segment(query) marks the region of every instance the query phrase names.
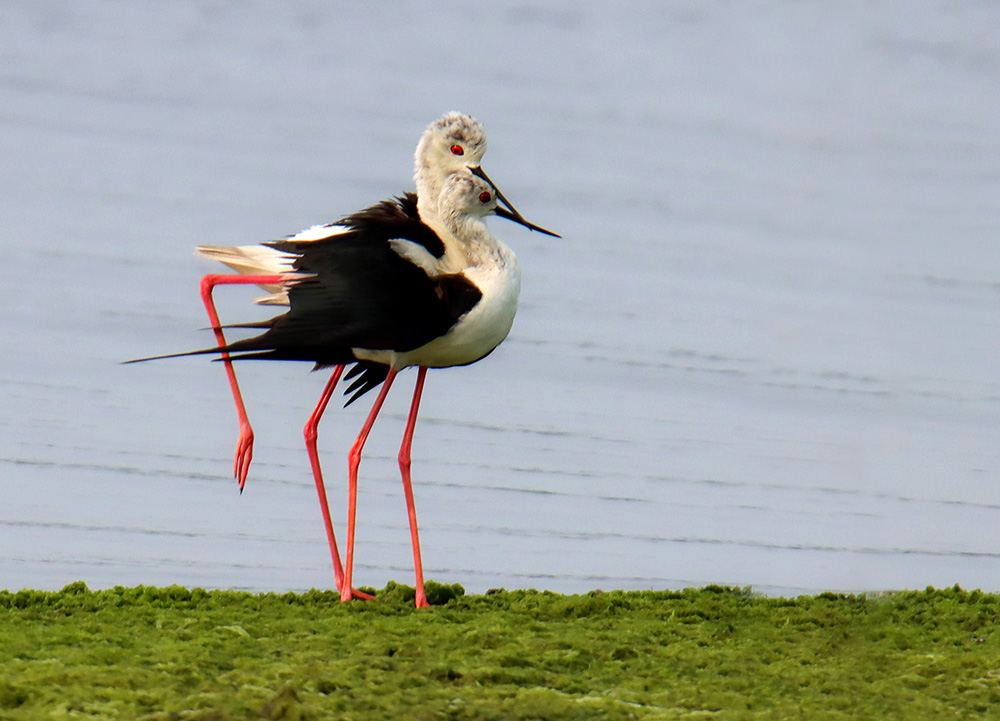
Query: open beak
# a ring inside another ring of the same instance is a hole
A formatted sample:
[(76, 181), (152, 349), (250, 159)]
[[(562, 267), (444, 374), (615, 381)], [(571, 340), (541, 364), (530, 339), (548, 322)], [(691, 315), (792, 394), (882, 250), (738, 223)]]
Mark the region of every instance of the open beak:
[(561, 237), (560, 235), (545, 229), (528, 221), (513, 207), (500, 190), (486, 174), (480, 166), (469, 168), (470, 172), (488, 182), (493, 188), (496, 194), (498, 201), (504, 205), (506, 209), (498, 205), (495, 211), (496, 215), (520, 224), (530, 229), (555, 237)]

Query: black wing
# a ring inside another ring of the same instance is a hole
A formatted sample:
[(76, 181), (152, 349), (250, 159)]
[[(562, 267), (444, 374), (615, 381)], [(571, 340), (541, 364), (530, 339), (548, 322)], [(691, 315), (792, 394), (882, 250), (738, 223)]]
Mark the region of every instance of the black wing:
[[(437, 258), (444, 254), (444, 245), (439, 237), (418, 219), (415, 196), (411, 195), (382, 202), (334, 224), (348, 229), (320, 240), (298, 241), (292, 239), (268, 243), (274, 248), (295, 255), (294, 269), (311, 277), (288, 285), (289, 311), (266, 322), (266, 333), (230, 344), (226, 349), (237, 358), (312, 361), (322, 366), (355, 362), (352, 348), (406, 352), (413, 350), (444, 334), (482, 298), (478, 288), (458, 273), (430, 278), (425, 271), (397, 253), (388, 241), (395, 239), (409, 240), (422, 246)], [(349, 390), (359, 390), (351, 400), (383, 382), (387, 367), (367, 361), (352, 373), (360, 376)]]

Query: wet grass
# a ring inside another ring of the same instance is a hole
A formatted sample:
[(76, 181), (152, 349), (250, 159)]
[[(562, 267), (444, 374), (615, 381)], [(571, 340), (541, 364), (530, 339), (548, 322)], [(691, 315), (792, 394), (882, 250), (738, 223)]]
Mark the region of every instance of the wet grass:
[(829, 594), (791, 599), (757, 597), (740, 589), (709, 588), (679, 592), (596, 592), (573, 597), (534, 591), (501, 591), (466, 597), (459, 588), (431, 584), (429, 596), (438, 606), (416, 612), (409, 605), (413, 590), (390, 583), (376, 601), (342, 605), (334, 593), (262, 594), (179, 588), (121, 587), (93, 593), (79, 582), (59, 592), (0, 592), (0, 719), (120, 719), (224, 721), (230, 719), (880, 719), (986, 719), (1000, 715), (1000, 596), (952, 588), (867, 597)]

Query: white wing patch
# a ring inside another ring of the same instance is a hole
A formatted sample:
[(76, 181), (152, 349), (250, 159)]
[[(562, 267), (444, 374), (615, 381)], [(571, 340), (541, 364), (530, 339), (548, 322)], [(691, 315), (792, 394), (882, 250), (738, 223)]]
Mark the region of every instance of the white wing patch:
[(438, 260), (421, 244), (409, 240), (396, 238), (388, 241), (393, 250), (401, 257), (416, 266), (420, 268), (430, 277), (434, 277), (440, 273), (438, 266)]
[[(294, 262), (297, 256), (263, 245), (250, 246), (198, 246), (195, 255), (220, 262), (243, 275), (287, 275), (289, 280), (305, 278), (309, 276), (294, 273)], [(265, 305), (288, 305), (287, 289), (284, 284), (259, 284), (269, 294), (254, 299), (255, 303)]]
[(306, 242), (320, 240), (347, 232), (349, 228), (345, 226), (331, 224), (319, 225), (314, 225), (292, 236), (288, 236), (288, 240), (298, 242)]
[(244, 275), (271, 275), (292, 272), (295, 256), (264, 245), (253, 245), (249, 246), (199, 246), (194, 253), (198, 256), (218, 261)]

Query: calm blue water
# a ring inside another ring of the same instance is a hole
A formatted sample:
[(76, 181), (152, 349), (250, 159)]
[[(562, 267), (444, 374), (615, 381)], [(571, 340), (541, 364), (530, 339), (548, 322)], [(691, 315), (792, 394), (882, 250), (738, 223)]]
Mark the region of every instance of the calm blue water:
[[(199, 358), (121, 367), (121, 359), (209, 345), (196, 283), (213, 266), (191, 255), (198, 243), (240, 244), (283, 236), (410, 188), (413, 148), (425, 125), (449, 109), (471, 112), (486, 124), (491, 146), (484, 167), (528, 218), (564, 234), (556, 241), (495, 220), (491, 228), (518, 251), (524, 271), (523, 304), (510, 339), (482, 364), (430, 374), (414, 449), (414, 476), (427, 575), (477, 592), (496, 586), (574, 590), (734, 584), (776, 593), (961, 585), (1000, 591), (1000, 154), (1000, 7), (992, 3), (648, 3), (623, 8), (595, 3), (424, 3), (347, 7), (301, 0), (283, 4), (5, 3), (0, 12), (0, 338), (0, 588), (57, 588), (80, 578), (93, 587), (143, 583), (278, 590), (331, 586), (332, 574), (300, 430), (326, 379), (303, 364), (246, 364), (239, 369), (258, 443), (245, 494), (230, 477), (236, 422), (222, 368)], [(404, 373), (369, 441), (361, 475), (357, 583), (413, 582), (405, 512), (395, 459), (413, 376)], [(368, 402), (329, 411), (319, 435), (337, 529), (344, 539), (346, 452), (367, 411)], [(220, 311), (232, 323), (269, 315), (248, 305), (251, 289), (222, 289)]]

